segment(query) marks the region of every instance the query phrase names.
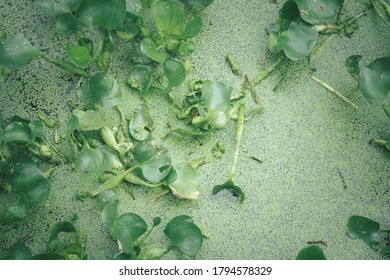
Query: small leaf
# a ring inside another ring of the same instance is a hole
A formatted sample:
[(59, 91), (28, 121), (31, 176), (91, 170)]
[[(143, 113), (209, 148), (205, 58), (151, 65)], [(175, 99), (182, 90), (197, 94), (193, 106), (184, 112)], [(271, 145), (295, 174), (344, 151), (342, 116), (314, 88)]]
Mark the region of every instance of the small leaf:
[(151, 132), (154, 128), (154, 123), (149, 113), (148, 108), (146, 104), (142, 103), (138, 105), (134, 111), (134, 115), (132, 119), (130, 120), (129, 125), (129, 131), (132, 137), (139, 141), (143, 141), (150, 137)]
[(82, 1), (83, 0), (38, 0), (38, 4), (43, 13), (48, 14), (46, 15), (54, 16), (59, 14), (63, 14), (70, 13), (73, 11), (77, 10), (80, 5)]
[(140, 48), (141, 52), (145, 54), (148, 57), (157, 62), (162, 63), (164, 62), (167, 56), (163, 52), (159, 51), (156, 45), (152, 39), (148, 38), (145, 38), (141, 40), (140, 44)]
[(55, 252), (59, 247), (59, 234), (63, 232), (66, 233), (76, 233), (76, 229), (73, 224), (67, 221), (63, 221), (54, 225), (51, 230), (51, 235), (49, 239), (48, 246), (48, 251), (51, 252)]
[(23, 243), (19, 242), (16, 242), (9, 251), (7, 255), (8, 256), (5, 256), (4, 260), (29, 260), (32, 256), (31, 250), (27, 248)]
[(338, 13), (344, 2), (344, 0), (315, 0), (317, 1), (309, 0), (294, 0), (297, 4), (299, 8), (300, 15), (305, 21), (314, 25), (319, 24), (325, 24), (334, 21), (336, 18)]
[(39, 56), (39, 52), (31, 46), (30, 42), (21, 34), (17, 34), (14, 36), (0, 41), (0, 64), (2, 64), (6, 67), (12, 70), (16, 70), (21, 67), (29, 63), (33, 59), (38, 56)]
[(173, 129), (175, 130), (171, 130), (167, 135), (167, 136), (172, 135), (178, 136), (183, 138), (185, 139), (189, 139), (193, 137), (195, 137), (204, 136), (208, 134), (208, 132), (201, 132), (193, 130), (183, 129)]
[(199, 250), (202, 245), (203, 241), (203, 235), (201, 231), (193, 222), (192, 218), (188, 216), (182, 215), (174, 218), (167, 224), (164, 230), (165, 235), (169, 238), (173, 245), (183, 253), (189, 255), (193, 255)]
[(5, 127), (3, 138), (4, 142), (8, 143), (27, 144), (32, 143), (35, 139), (35, 135), (32, 129), (28, 124), (19, 122), (12, 122)]
[(178, 53), (183, 56), (187, 56), (193, 53), (196, 49), (196, 44), (192, 41), (188, 41), (184, 42), (179, 46)]
[(349, 73), (352, 77), (358, 81), (360, 80), (360, 70), (359, 63), (362, 57), (363, 56), (357, 55), (353, 55), (349, 57), (348, 57), (345, 62), (345, 66), (346, 66)]
[(74, 45), (71, 43), (67, 43), (66, 46), (66, 50), (67, 54), (71, 61), (74, 65), (81, 68), (85, 68), (92, 60), (92, 57), (88, 49), (84, 46), (78, 46)]
[(153, 218), (153, 227), (154, 227), (158, 226), (161, 222), (161, 218), (160, 217), (157, 217)]
[(26, 217), (28, 213), (29, 207), (28, 199), (26, 195), (22, 192), (19, 196), (17, 200), (8, 207), (7, 211), (11, 216), (21, 218)]
[(152, 77), (154, 70), (154, 68), (150, 66), (144, 65), (137, 65), (133, 67), (132, 72), (131, 72), (127, 82), (131, 87), (139, 91), (141, 95), (144, 95), (149, 89), (152, 82)]
[(192, 38), (198, 35), (200, 32), (202, 28), (202, 20), (200, 16), (198, 15), (193, 15), (190, 19), (188, 23), (186, 25), (183, 33), (181, 37), (188, 38)]
[(228, 181), (221, 185), (217, 185), (213, 187), (212, 194), (213, 195), (215, 195), (221, 191), (227, 189), (225, 190), (229, 190), (233, 195), (234, 196), (239, 198), (240, 203), (244, 203), (243, 202), (245, 198), (245, 195), (241, 188), (235, 185), (231, 179), (228, 180)]
[(198, 178), (197, 179), (196, 170), (192, 166), (187, 163), (182, 163), (173, 167), (165, 180), (166, 183), (171, 190), (174, 195), (180, 198), (191, 199), (198, 199), (200, 194)]
[(29, 125), (33, 132), (35, 137), (38, 138), (42, 138), (43, 136), (43, 123), (39, 120), (34, 120), (30, 122)]
[(166, 34), (181, 35), (183, 31), (182, 28), (184, 20), (184, 5), (180, 2), (176, 0), (157, 0), (152, 4), (151, 8), (153, 17), (159, 33)]
[(348, 236), (352, 239), (360, 239), (364, 241), (370, 247), (375, 250), (379, 250), (380, 246), (380, 240), (379, 236), (380, 232), (380, 224), (377, 222), (365, 217), (361, 216), (351, 216), (348, 221), (347, 228), (347, 232)]
[(119, 216), (118, 211), (119, 200), (114, 200), (114, 201), (105, 206), (102, 213), (102, 217), (103, 223), (109, 227), (112, 227), (114, 223), (114, 222), (118, 217)]
[(122, 215), (114, 221), (113, 228), (116, 236), (118, 240), (121, 244), (123, 248), (124, 253), (131, 254), (132, 256), (136, 256), (136, 253), (133, 247), (136, 240), (145, 233), (147, 229), (147, 225), (145, 221), (139, 216), (133, 213), (127, 213)]
[(371, 103), (375, 105), (381, 105), (389, 98), (390, 84), (390, 56), (379, 58), (372, 62), (363, 70), (361, 74), (360, 85), (360, 89), (364, 97)]
[(77, 15), (79, 20), (82, 24), (88, 28), (92, 28), (101, 27), (109, 30), (113, 30), (120, 29), (125, 21), (126, 15), (126, 0), (84, 0), (78, 10)]
[(111, 190), (110, 190), (100, 193), (98, 197), (99, 203), (103, 208), (109, 204), (115, 201), (116, 200), (116, 196), (114, 192)]
[(226, 111), (231, 108), (231, 103), (232, 87), (222, 82), (216, 81), (211, 81), (205, 80), (207, 81), (203, 81), (202, 94), (200, 100), (200, 104), (205, 107), (209, 110)]
[(95, 149), (84, 146), (80, 153), (79, 153), (77, 158), (75, 162), (75, 168), (80, 171), (86, 173), (99, 173), (111, 170), (114, 166), (114, 159), (117, 157), (107, 147), (103, 146), (99, 147)]
[(164, 61), (163, 66), (164, 72), (168, 80), (168, 85), (166, 89), (164, 91), (167, 93), (171, 91), (174, 87), (178, 87), (179, 86), (185, 81), (186, 77), (186, 71), (184, 65), (179, 61), (175, 59), (169, 58)]
[(78, 28), (77, 22), (73, 15), (69, 13), (66, 13), (59, 16), (56, 21), (56, 29), (61, 33), (65, 35), (72, 33), (77, 33), (79, 29)]
[(225, 127), (229, 120), (225, 113), (220, 111), (212, 110), (210, 110), (206, 113), (205, 118), (211, 125), (213, 127), (216, 129), (221, 129), (224, 127)]
[(314, 245), (310, 245), (312, 246), (308, 246), (300, 250), (300, 251), (296, 257), (296, 260), (326, 260), (326, 258), (321, 247)]

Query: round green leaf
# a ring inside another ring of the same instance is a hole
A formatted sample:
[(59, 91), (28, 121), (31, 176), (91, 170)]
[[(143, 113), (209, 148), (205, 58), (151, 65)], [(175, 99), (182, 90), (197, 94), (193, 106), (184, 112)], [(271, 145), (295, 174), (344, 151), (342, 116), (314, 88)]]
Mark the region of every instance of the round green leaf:
[(344, 2), (344, 0), (315, 0), (317, 1), (309, 0), (294, 0), (297, 4), (299, 8), (300, 15), (305, 21), (310, 23), (314, 25), (319, 24), (325, 24), (330, 22), (336, 19), (338, 13)]
[(179, 46), (178, 53), (183, 56), (186, 56), (192, 54), (196, 49), (196, 44), (192, 41), (188, 41), (184, 42)]
[(81, 100), (87, 103), (91, 103), (100, 105), (106, 108), (110, 108), (118, 105), (121, 100), (121, 94), (119, 86), (116, 80), (111, 77), (108, 73), (104, 72), (95, 72), (86, 79), (81, 87), (80, 96)]
[(43, 173), (36, 167), (32, 165), (24, 165), (19, 168), (12, 174), (11, 181), (13, 189), (15, 193), (19, 194), (23, 192), (26, 196), (28, 200), (29, 208), (34, 206), (42, 201), (48, 197), (50, 190), (50, 185)]
[(132, 72), (131, 72), (127, 82), (133, 88), (140, 91), (140, 94), (143, 95), (148, 91), (152, 82), (152, 76), (154, 71), (153, 67), (145, 65), (137, 65), (133, 67)]
[(132, 137), (137, 140), (140, 141), (144, 141), (150, 136), (151, 132), (154, 128), (154, 123), (149, 113), (148, 108), (146, 104), (140, 103), (134, 111), (134, 115), (132, 119), (130, 120), (129, 125), (129, 131)]
[(300, 250), (300, 251), (296, 257), (296, 260), (326, 260), (326, 258), (321, 247), (314, 245), (310, 245), (312, 246), (308, 246)]
[(164, 179), (169, 173), (171, 169), (172, 160), (171, 157), (166, 149), (162, 147), (160, 143), (155, 139), (151, 139), (137, 144), (133, 152), (133, 156), (141, 168), (143, 176), (148, 180), (153, 183), (157, 183)]
[(113, 30), (120, 29), (125, 21), (126, 15), (126, 0), (84, 0), (78, 10), (77, 15), (80, 22), (88, 28), (92, 28), (101, 27), (109, 30)]
[(363, 70), (361, 74), (360, 85), (360, 89), (364, 97), (371, 103), (377, 105), (382, 105), (389, 96), (390, 88), (390, 56), (379, 58), (372, 62)]
[(80, 5), (82, 1), (83, 0), (38, 0), (38, 4), (42, 12), (48, 15), (55, 16), (53, 15), (69, 13), (76, 10)]
[(31, 46), (30, 42), (21, 34), (17, 34), (14, 36), (0, 41), (0, 64), (2, 64), (11, 70), (15, 70), (29, 63), (33, 59), (39, 55), (39, 52)]
[(225, 112), (227, 110), (231, 107), (231, 103), (232, 87), (222, 82), (216, 81), (211, 81), (208, 80), (204, 81), (203, 80), (202, 93), (200, 100), (200, 104), (205, 107), (209, 110), (214, 110), (221, 111)]
[(140, 13), (143, 7), (143, 4), (141, 0), (126, 0), (126, 11), (134, 15), (139, 16)]
[(119, 200), (114, 200), (114, 201), (105, 206), (102, 213), (102, 217), (103, 223), (109, 227), (112, 227), (114, 223), (114, 222), (118, 217), (118, 210)]
[(361, 216), (356, 216), (354, 215), (349, 218), (347, 225), (347, 233), (350, 238), (355, 239), (360, 239), (364, 241), (367, 245), (376, 250), (379, 250), (380, 240), (379, 236), (380, 232), (380, 224), (377, 222), (365, 217)]
[(30, 126), (29, 124), (18, 122), (12, 122), (5, 127), (3, 138), (4, 142), (9, 143), (28, 144), (34, 141), (35, 140), (35, 136), (34, 132)]
[(59, 32), (66, 35), (72, 33), (77, 33), (78, 31), (78, 26), (76, 20), (72, 14), (68, 13), (67, 13), (59, 16), (56, 21), (56, 27)]
[(74, 45), (71, 43), (67, 43), (66, 46), (66, 51), (69, 58), (74, 65), (81, 68), (85, 68), (92, 60), (92, 57), (87, 47)]
[(167, 224), (164, 230), (165, 235), (169, 238), (173, 245), (183, 253), (189, 255), (194, 255), (200, 248), (203, 242), (203, 235), (200, 229), (193, 223), (192, 218), (188, 216), (182, 215), (174, 218)]
[(202, 28), (202, 24), (203, 25), (201, 17), (198, 15), (193, 15), (188, 22), (185, 27), (182, 37), (187, 38), (191, 38), (197, 36), (200, 32)]
[(312, 25), (307, 23), (300, 18), (296, 18), (296, 19), (292, 21), (287, 30), (282, 32), (279, 36), (278, 41), (281, 48), (284, 52), (287, 57), (292, 60), (297, 60), (302, 59), (307, 56), (314, 47), (318, 39), (318, 32)]
[(198, 199), (200, 194), (198, 178), (197, 179), (196, 171), (190, 164), (186, 163), (182, 163), (172, 168), (169, 174), (165, 180), (168, 186), (171, 190), (174, 195), (180, 198), (191, 199)]
[(165, 92), (169, 92), (175, 87), (179, 86), (185, 81), (186, 77), (186, 73), (184, 65), (179, 61), (175, 59), (169, 58), (164, 61), (163, 66), (164, 72), (168, 80), (168, 85), (166, 89), (165, 88)]
[(80, 153), (79, 153), (77, 158), (75, 162), (75, 168), (80, 171), (86, 173), (98, 173), (111, 170), (114, 166), (114, 162), (115, 156), (107, 147), (103, 146), (99, 147), (95, 149), (84, 146)]
[(148, 38), (145, 38), (141, 40), (140, 44), (140, 48), (141, 52), (145, 54), (148, 57), (157, 62), (162, 63), (164, 62), (166, 58), (166, 54), (165, 54), (158, 50), (157, 46), (156, 45), (152, 39)]
[(121, 244), (123, 249), (123, 252), (135, 256), (136, 254), (134, 248), (134, 242), (141, 236), (145, 233), (147, 229), (147, 225), (145, 221), (139, 216), (133, 213), (127, 213), (122, 215), (115, 220), (113, 224), (113, 228), (116, 236), (118, 240)]
[(362, 56), (358, 55), (353, 55), (349, 57), (348, 57), (345, 62), (345, 66), (346, 66), (349, 73), (354, 79), (359, 80), (360, 78), (360, 72), (359, 61), (361, 60)]
[(159, 33), (166, 34), (181, 35), (183, 31), (182, 28), (184, 20), (184, 5), (180, 2), (176, 0), (157, 0), (152, 4), (151, 8), (153, 17)]

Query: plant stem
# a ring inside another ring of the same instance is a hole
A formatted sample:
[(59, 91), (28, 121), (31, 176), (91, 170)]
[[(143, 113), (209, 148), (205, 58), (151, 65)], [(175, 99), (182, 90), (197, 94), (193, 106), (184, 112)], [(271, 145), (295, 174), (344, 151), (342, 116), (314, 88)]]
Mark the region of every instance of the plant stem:
[(380, 139), (373, 139), (369, 142), (372, 143), (377, 144), (382, 146), (386, 146), (387, 142), (387, 141)]
[(231, 171), (230, 178), (233, 178), (235, 173), (235, 170), (238, 158), (240, 143), (241, 145), (242, 133), (243, 135), (245, 116), (244, 117), (245, 111), (245, 103), (241, 103), (238, 110), (237, 126), (236, 135), (236, 148), (234, 156), (233, 163)]
[[(382, 13), (377, 5), (374, 0), (370, 0), (371, 3), (374, 9), (377, 14), (382, 20), (385, 24), (389, 25), (390, 24), (386, 19), (384, 15)], [(381, 1), (382, 5), (384, 4)], [(388, 12), (387, 8), (386, 11)]]
[(341, 99), (356, 110), (359, 108), (351, 101), (335, 89), (323, 81), (316, 77), (317, 76), (312, 75), (311, 78), (320, 85), (335, 95)]
[(251, 93), (251, 96), (254, 102), (258, 105), (262, 104), (261, 103), (260, 99), (257, 93), (254, 88), (252, 83), (249, 79), (247, 75), (245, 75), (245, 81)]
[(69, 161), (69, 157), (64, 154), (60, 151), (50, 142), (45, 138), (42, 138), (42, 141), (49, 146), (50, 146), (51, 149), (59, 156), (64, 160), (67, 162)]
[(39, 53), (39, 56), (45, 60), (57, 66), (58, 67), (63, 69), (69, 72), (80, 76), (85, 78), (88, 77), (88, 73), (85, 71), (75, 66), (71, 63), (67, 61), (60, 60), (51, 58), (42, 53)]
[(390, 15), (390, 4), (389, 4), (384, 0), (379, 0), (379, 1), (382, 5), (386, 11), (388, 15), (389, 17)]
[(266, 68), (265, 72), (260, 72), (252, 81), (253, 86), (257, 86), (257, 85), (271, 74), (280, 63), (283, 60), (284, 56), (281, 56), (276, 62), (267, 69)]

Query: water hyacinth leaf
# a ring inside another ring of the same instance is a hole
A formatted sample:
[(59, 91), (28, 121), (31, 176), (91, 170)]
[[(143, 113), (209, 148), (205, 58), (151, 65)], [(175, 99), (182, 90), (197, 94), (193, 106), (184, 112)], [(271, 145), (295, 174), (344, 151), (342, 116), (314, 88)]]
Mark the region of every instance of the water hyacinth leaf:
[(122, 253), (118, 253), (114, 255), (113, 260), (135, 260), (135, 256), (134, 256), (121, 252)]
[(359, 63), (362, 58), (362, 56), (358, 55), (353, 55), (349, 57), (348, 57), (345, 62), (345, 65), (350, 75), (355, 79), (359, 81), (360, 79), (360, 70)]
[(23, 192), (26, 196), (28, 200), (29, 208), (34, 206), (42, 201), (47, 198), (50, 192), (50, 185), (47, 179), (43, 173), (36, 167), (32, 165), (23, 165), (15, 171), (12, 175), (11, 180), (13, 191), (14, 193), (19, 194)]
[(141, 236), (145, 233), (147, 229), (147, 225), (145, 221), (139, 216), (133, 213), (127, 213), (123, 214), (114, 221), (113, 226), (114, 231), (116, 236), (118, 240), (121, 244), (124, 252), (135, 256), (136, 252), (133, 247), (134, 247), (134, 242)]
[(188, 22), (185, 27), (182, 35), (181, 36), (185, 38), (192, 38), (198, 35), (200, 32), (202, 28), (202, 24), (203, 25), (201, 17), (198, 15), (193, 15)]
[(344, 2), (344, 0), (315, 0), (317, 1), (309, 0), (294, 0), (299, 7), (300, 15), (305, 21), (314, 25), (321, 24), (325, 24), (334, 21), (336, 18), (338, 13)]
[(28, 144), (34, 141), (35, 139), (35, 135), (33, 130), (30, 126), (30, 125), (25, 123), (19, 122), (12, 122), (5, 127), (3, 138), (4, 142), (9, 143)]
[(56, 20), (56, 29), (61, 33), (65, 35), (72, 33), (77, 33), (78, 31), (78, 25), (76, 20), (72, 14), (68, 13), (67, 13), (59, 16)]
[(111, 108), (119, 104), (121, 100), (121, 94), (119, 86), (117, 81), (111, 77), (108, 73), (104, 72), (95, 72), (86, 79), (81, 87), (81, 90), (79, 94), (81, 100), (87, 103), (91, 103), (100, 105), (105, 108)]
[(100, 206), (103, 208), (109, 204), (115, 201), (116, 200), (116, 196), (114, 192), (112, 190), (108, 190), (99, 194), (98, 199)]
[(347, 225), (347, 235), (352, 239), (360, 239), (364, 241), (368, 246), (375, 250), (379, 250), (380, 244), (380, 240), (379, 236), (380, 232), (380, 225), (379, 223), (368, 218), (362, 216), (358, 216), (354, 215), (349, 218)]
[(74, 45), (71, 43), (67, 43), (66, 46), (66, 51), (69, 58), (74, 65), (81, 68), (85, 68), (92, 60), (92, 57), (87, 47)]
[(69, 125), (70, 132), (74, 131), (75, 129), (83, 131), (90, 131), (97, 130), (101, 128), (106, 125), (106, 121), (102, 115), (95, 111), (90, 110), (86, 111), (74, 110), (73, 113), (74, 114), (71, 118), (68, 125)]
[(300, 250), (297, 256), (296, 255), (296, 260), (326, 260), (326, 258), (321, 247), (314, 245), (310, 245), (312, 246), (308, 246)]
[(196, 44), (192, 41), (187, 41), (180, 44), (178, 51), (179, 54), (183, 56), (186, 56), (192, 54), (196, 49)]
[(150, 66), (144, 65), (137, 65), (133, 67), (132, 72), (131, 72), (127, 82), (131, 87), (139, 91), (141, 95), (144, 95), (149, 89), (152, 82), (152, 77), (154, 70), (154, 68)]
[(181, 35), (183, 31), (182, 28), (184, 20), (184, 5), (180, 2), (176, 0), (157, 0), (152, 4), (151, 9), (154, 20), (159, 33), (166, 34)]
[(29, 260), (32, 256), (31, 250), (27, 248), (23, 243), (19, 242), (16, 242), (9, 251), (7, 255), (8, 256), (5, 256), (4, 260)]
[(245, 195), (241, 188), (235, 185), (231, 179), (228, 180), (228, 181), (221, 185), (215, 185), (212, 191), (212, 195), (216, 195), (217, 194), (221, 191), (227, 189), (225, 190), (229, 190), (232, 194), (234, 196), (239, 198), (240, 203), (243, 203), (245, 198)]
[(26, 195), (22, 192), (19, 196), (17, 200), (8, 207), (7, 211), (11, 216), (21, 218), (26, 217), (28, 213), (29, 207), (28, 199)]
[(202, 93), (200, 100), (200, 104), (205, 107), (209, 110), (214, 110), (221, 111), (225, 112), (227, 110), (231, 107), (231, 103), (232, 87), (222, 82), (216, 81), (211, 81), (208, 80), (204, 81), (203, 80)]
[(165, 92), (169, 92), (175, 87), (179, 86), (185, 81), (186, 77), (186, 71), (184, 65), (179, 61), (175, 59), (169, 58), (164, 61), (163, 66), (164, 72), (168, 80), (168, 85), (166, 89), (165, 88)]
[(161, 221), (161, 218), (160, 217), (156, 217), (154, 218), (153, 219), (153, 227), (155, 227), (159, 225), (160, 225)]
[(213, 3), (213, 0), (187, 0), (189, 1), (185, 1), (193, 8), (194, 11), (198, 13), (202, 11), (206, 8)]
[(122, 28), (116, 30), (118, 35), (121, 39), (128, 40), (132, 39), (138, 34), (140, 29), (139, 24), (139, 18), (136, 16), (128, 12), (126, 15), (126, 18)]
[(141, 52), (151, 59), (157, 62), (162, 63), (164, 62), (166, 58), (166, 54), (165, 54), (158, 50), (157, 46), (156, 45), (152, 39), (148, 38), (145, 38), (141, 40), (140, 44), (140, 48)]
[(88, 28), (92, 28), (101, 27), (109, 30), (113, 30), (120, 29), (125, 21), (126, 15), (126, 0), (84, 0), (80, 6), (77, 13), (78, 18), (81, 23)]
[(216, 129), (221, 129), (224, 127), (225, 127), (229, 120), (225, 113), (220, 111), (212, 110), (210, 110), (206, 113), (205, 118), (211, 125), (213, 127)]
[(361, 73), (360, 85), (359, 86), (362, 93), (365, 98), (371, 103), (375, 105), (382, 105), (386, 100), (389, 96), (390, 86), (390, 56), (379, 58), (369, 64)]
[(63, 14), (70, 13), (73, 11), (77, 10), (80, 5), (82, 1), (83, 0), (38, 0), (38, 4), (42, 12), (48, 15), (53, 16), (60, 14)]
[(193, 137), (203, 136), (208, 134), (208, 132), (202, 132), (193, 130), (183, 129), (173, 129), (175, 130), (171, 130), (167, 135), (167, 136), (172, 135), (178, 136), (183, 138), (185, 139), (189, 139)]
[(197, 179), (196, 171), (190, 164), (186, 163), (182, 163), (173, 167), (165, 180), (166, 183), (176, 197), (188, 199), (198, 199), (200, 194), (198, 178)]
[[(278, 27), (278, 31), (281, 32), (286, 31), (291, 23), (293, 21), (298, 18), (299, 18), (300, 15), (298, 7), (296, 3), (292, 0), (287, 0), (279, 11)], [(271, 31), (277, 32), (271, 28), (270, 32)]]
[(137, 140), (140, 141), (144, 141), (150, 136), (151, 132), (154, 128), (154, 123), (149, 113), (148, 108), (146, 104), (142, 103), (138, 105), (134, 111), (134, 115), (132, 119), (130, 120), (129, 125), (129, 131), (132, 137)]
[(0, 63), (9, 69), (16, 70), (21, 67), (29, 63), (33, 59), (39, 56), (39, 52), (31, 46), (30, 42), (21, 34), (17, 34), (12, 37), (7, 38), (1, 41), (0, 42)]
[(168, 152), (161, 144), (158, 140), (154, 139), (150, 139), (143, 142), (137, 144), (133, 152), (133, 156), (141, 168), (143, 176), (149, 181), (153, 183), (157, 183), (164, 179), (169, 173), (171, 169), (172, 161), (171, 157)]
[(51, 230), (51, 235), (49, 239), (48, 246), (48, 251), (51, 252), (55, 252), (59, 247), (59, 234), (64, 232), (65, 233), (76, 233), (76, 229), (73, 224), (67, 221), (63, 221), (54, 225)]
[(111, 170), (114, 166), (114, 160), (115, 156), (107, 147), (103, 146), (94, 149), (86, 146), (85, 145), (79, 154), (75, 162), (75, 168), (80, 171), (86, 173), (98, 173)]
[(188, 216), (182, 215), (174, 218), (167, 224), (164, 230), (165, 234), (175, 247), (183, 253), (191, 256), (195, 254), (199, 250), (202, 245), (203, 241), (203, 235), (200, 229), (193, 222), (192, 218)]
[(119, 216), (118, 211), (119, 200), (114, 200), (114, 201), (105, 206), (102, 213), (102, 219), (103, 223), (109, 227), (112, 227), (114, 223), (114, 222), (118, 217)]
[(278, 39), (279, 44), (281, 48), (284, 52), (287, 57), (292, 60), (297, 60), (302, 59), (307, 56), (314, 47), (318, 39), (318, 32), (312, 25), (305, 22), (301, 18), (297, 18), (292, 21), (287, 30), (281, 33)]
[(140, 12), (142, 11), (143, 5), (141, 0), (126, 0), (126, 10), (127, 12), (137, 16), (139, 16)]

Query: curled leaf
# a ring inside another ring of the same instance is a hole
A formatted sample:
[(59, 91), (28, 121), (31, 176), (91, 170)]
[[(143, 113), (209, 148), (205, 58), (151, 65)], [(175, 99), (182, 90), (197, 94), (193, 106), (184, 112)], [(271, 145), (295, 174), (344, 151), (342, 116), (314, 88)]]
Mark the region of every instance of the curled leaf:
[(200, 194), (198, 178), (197, 179), (196, 170), (192, 166), (187, 163), (182, 163), (173, 167), (165, 180), (166, 183), (171, 190), (174, 195), (180, 198), (191, 199), (198, 199)]

